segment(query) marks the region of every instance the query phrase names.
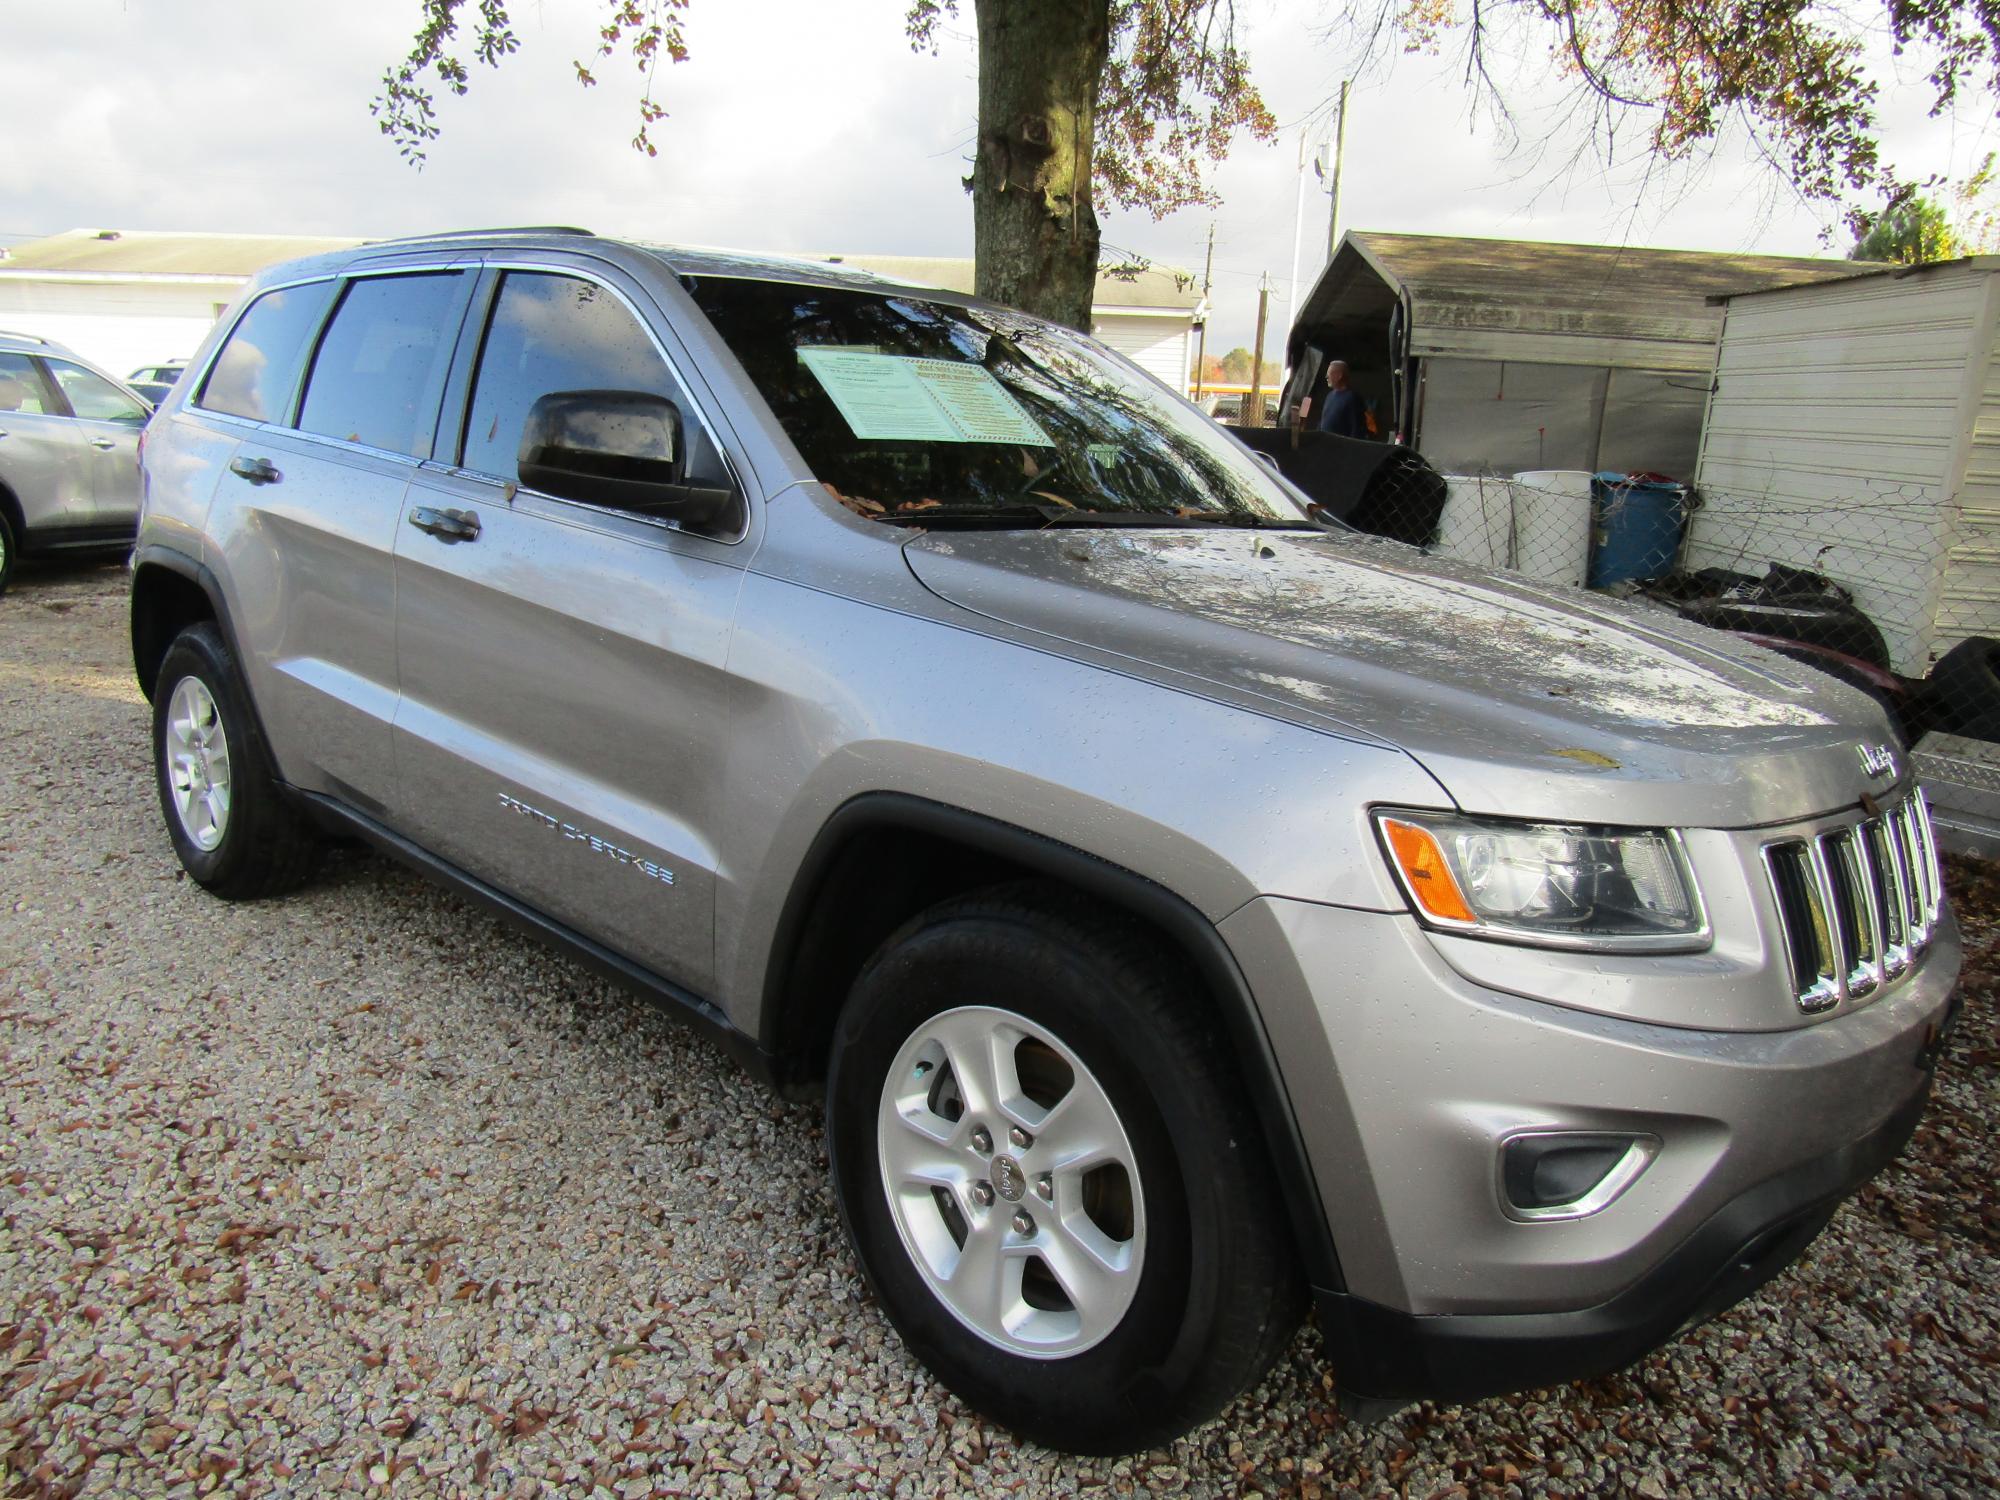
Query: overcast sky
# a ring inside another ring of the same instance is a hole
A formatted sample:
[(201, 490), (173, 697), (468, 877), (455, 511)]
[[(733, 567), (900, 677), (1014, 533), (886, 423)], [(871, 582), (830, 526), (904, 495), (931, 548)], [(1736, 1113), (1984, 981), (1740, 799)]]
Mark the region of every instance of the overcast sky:
[[(0, 96), (9, 100), (9, 148), (0, 155), (0, 244), (73, 227), (386, 235), (482, 225), (565, 222), (645, 238), (779, 251), (970, 255), (970, 205), (960, 186), (976, 108), (969, 16), (934, 56), (911, 54), (901, 35), (905, 0), (690, 0), (690, 62), (664, 70), (658, 87), (671, 115), (654, 128), (657, 159), (631, 152), (638, 79), (624, 63), (598, 64), (598, 88), (576, 85), (570, 62), (589, 53), (603, 0), (514, 0), (522, 52), (496, 73), (475, 66), (471, 96), (441, 103), (444, 134), (421, 173), (404, 165), (366, 112), (384, 67), (408, 49), (417, 0), (351, 0), (334, 5), (275, 0), (12, 0), (0, 12)], [(1527, 124), (1561, 142), (1537, 160), (1472, 111), (1453, 61), (1397, 57), (1360, 79), (1350, 105), (1342, 215), (1344, 227), (1805, 254), (1843, 252), (1847, 237), (1822, 241), (1826, 220), (1781, 192), (1735, 143), (1699, 175), (1647, 181), (1642, 160), (1557, 171), (1570, 143), (1533, 48), (1514, 64)], [(1215, 178), (1223, 204), (1156, 222), (1144, 214), (1106, 213), (1109, 247), (1199, 271), (1210, 221), (1217, 227), (1211, 353), (1251, 341), (1259, 274), (1273, 278), (1273, 326), (1282, 326), (1292, 267), (1300, 131), (1318, 131), (1343, 66), (1343, 47), (1317, 27), (1330, 6), (1297, 0), (1237, 0), (1255, 75), (1285, 130), (1273, 144), (1244, 141)], [(1909, 82), (1887, 110), (1886, 147), (1907, 173), (1964, 173), (1999, 142), (1992, 120), (1928, 121), (1916, 62), (1903, 63)], [(1301, 281), (1309, 283), (1325, 253), (1327, 199), (1307, 192)]]

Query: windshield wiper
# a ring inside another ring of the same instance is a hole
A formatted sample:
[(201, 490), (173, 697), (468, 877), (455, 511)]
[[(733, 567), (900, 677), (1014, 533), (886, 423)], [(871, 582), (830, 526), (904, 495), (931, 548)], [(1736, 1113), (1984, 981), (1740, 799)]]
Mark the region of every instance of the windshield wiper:
[(1305, 517), (1290, 519), (1238, 512), (1203, 513), (1175, 518), (1182, 524), (1209, 525), (1240, 529), (1302, 531), (1315, 531), (1322, 529)]
[(1187, 526), (1187, 518), (1163, 512), (1071, 508), (1051, 504), (1012, 503), (992, 506), (944, 506), (887, 514), (872, 518), (897, 525), (963, 527), (1105, 527), (1128, 526), (1157, 528)]

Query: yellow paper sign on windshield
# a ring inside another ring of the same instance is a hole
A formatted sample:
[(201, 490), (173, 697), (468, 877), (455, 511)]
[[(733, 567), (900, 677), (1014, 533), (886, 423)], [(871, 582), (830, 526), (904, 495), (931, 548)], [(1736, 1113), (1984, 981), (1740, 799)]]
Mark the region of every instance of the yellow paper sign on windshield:
[(1054, 445), (1010, 392), (987, 369), (971, 363), (832, 349), (804, 349), (799, 356), (831, 398), (856, 437), (861, 439)]

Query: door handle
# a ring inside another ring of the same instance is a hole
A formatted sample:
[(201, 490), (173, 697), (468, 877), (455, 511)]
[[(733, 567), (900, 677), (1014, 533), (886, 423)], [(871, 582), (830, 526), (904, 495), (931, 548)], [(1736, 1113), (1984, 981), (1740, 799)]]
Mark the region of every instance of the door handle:
[(282, 478), (280, 471), (267, 458), (257, 457), (252, 458), (236, 457), (230, 463), (231, 471), (253, 484), (278, 483)]
[(477, 540), (481, 529), (476, 512), (418, 506), (411, 509), (407, 518), (409, 524), (448, 543)]
[(110, 450), (118, 446), (114, 440), (103, 438), (89, 440), (93, 448), (104, 451)]

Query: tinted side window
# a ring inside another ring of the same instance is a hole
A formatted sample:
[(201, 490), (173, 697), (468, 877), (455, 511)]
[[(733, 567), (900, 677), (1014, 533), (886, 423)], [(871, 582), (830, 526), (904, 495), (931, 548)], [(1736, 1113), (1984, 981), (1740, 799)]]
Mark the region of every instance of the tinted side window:
[(614, 295), (591, 282), (554, 273), (510, 272), (503, 279), (483, 346), (466, 424), (462, 463), (467, 468), (518, 481), (518, 450), (527, 414), (537, 398), (556, 391), (635, 390), (660, 394), (675, 402), (682, 414), (689, 477), (721, 481), (727, 472), (693, 408), (644, 329)]
[(322, 339), (309, 374), (298, 424), (300, 429), (418, 458), (429, 453), (439, 396), (457, 332), (458, 299), (463, 285), (461, 272), (372, 277), (351, 282)]
[(27, 356), (10, 353), (0, 353), (0, 412), (19, 412), (27, 414), (49, 414), (50, 407), (42, 377), (31, 360)]
[(331, 282), (317, 282), (264, 293), (245, 313), (218, 355), (195, 402), (198, 407), (259, 421), (284, 421), (305, 345), (320, 322), (335, 285)]
[(48, 367), (56, 378), (77, 417), (94, 420), (133, 422), (144, 422), (149, 413), (142, 405), (99, 376), (76, 365), (61, 360), (48, 360)]

